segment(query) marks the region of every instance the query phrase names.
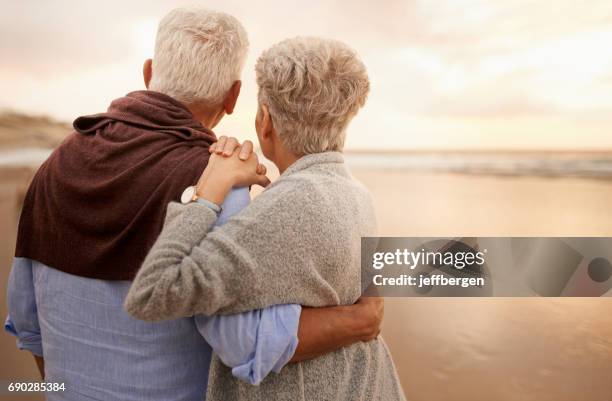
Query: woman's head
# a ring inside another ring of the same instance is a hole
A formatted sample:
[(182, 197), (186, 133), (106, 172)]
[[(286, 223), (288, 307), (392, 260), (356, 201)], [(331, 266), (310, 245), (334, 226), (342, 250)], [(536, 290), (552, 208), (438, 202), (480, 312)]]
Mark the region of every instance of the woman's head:
[(341, 151), (344, 145), (346, 129), (350, 121), (365, 103), (369, 89), (369, 80), (365, 66), (354, 51), (342, 42), (325, 39), (306, 37), (298, 37), (285, 40), (264, 51), (257, 61), (256, 68), (259, 108), (256, 121), (256, 126), (261, 146), (265, 156), (274, 160), (274, 147), (280, 146), (297, 157), (308, 154), (329, 151)]

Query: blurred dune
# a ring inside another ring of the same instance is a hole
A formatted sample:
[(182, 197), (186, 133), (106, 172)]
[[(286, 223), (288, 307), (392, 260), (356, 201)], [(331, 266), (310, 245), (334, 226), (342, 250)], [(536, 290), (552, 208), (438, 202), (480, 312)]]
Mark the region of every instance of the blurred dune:
[(65, 122), (58, 121), (50, 117), (38, 115), (30, 115), (18, 112), (5, 110), (0, 112), (0, 150), (23, 148), (55, 148), (72, 129), (71, 125)]

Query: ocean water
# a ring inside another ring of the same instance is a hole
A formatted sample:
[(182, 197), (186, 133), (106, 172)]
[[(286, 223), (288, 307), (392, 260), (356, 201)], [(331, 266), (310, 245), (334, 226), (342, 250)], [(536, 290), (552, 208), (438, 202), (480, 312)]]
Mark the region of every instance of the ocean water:
[(467, 152), (413, 153), (407, 152), (355, 153), (347, 152), (346, 156), (347, 162), (353, 169), (368, 169), (387, 170), (407, 172), (433, 172), (471, 174), (480, 174), (514, 176), (573, 177), (596, 178), (612, 178), (612, 153), (552, 153), (518, 152), (499, 153), (493, 152)]
[[(574, 177), (607, 179), (612, 177), (612, 152), (607, 153), (537, 152), (385, 152), (358, 152), (346, 151), (345, 155), (347, 163), (352, 169), (364, 170), (414, 172), (429, 172), (515, 176)], [(37, 166), (49, 156), (51, 150), (36, 148), (25, 148), (0, 151), (0, 166)], [(258, 155), (263, 161), (263, 155)]]
[(19, 148), (21, 149), (1, 150), (0, 153), (0, 167), (35, 167), (39, 165), (48, 158), (52, 151), (50, 149), (38, 148)]

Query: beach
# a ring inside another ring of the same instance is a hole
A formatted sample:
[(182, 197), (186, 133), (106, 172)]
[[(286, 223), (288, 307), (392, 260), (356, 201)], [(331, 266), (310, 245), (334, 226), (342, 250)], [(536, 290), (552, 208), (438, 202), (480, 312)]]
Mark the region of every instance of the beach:
[[(515, 299), (387, 298), (382, 334), (389, 346), (409, 401), (504, 401), (508, 400), (567, 401), (610, 401), (612, 393), (612, 298), (519, 298)], [(381, 236), (612, 236), (612, 180), (605, 178), (459, 172), (425, 171), (401, 167), (387, 168), (353, 164), (352, 172), (373, 194)], [(5, 299), (6, 282), (13, 250), (20, 202), (35, 167), (3, 165), (0, 169), (0, 212), (2, 216), (0, 294)], [(1, 334), (0, 345), (3, 362), (0, 368), (0, 379), (37, 379), (37, 374), (32, 359), (27, 353), (16, 350), (13, 337)], [(6, 304), (0, 303), (0, 316), (6, 316)]]
[[(608, 298), (448, 299), (423, 299), (387, 298), (383, 334), (389, 345), (408, 399), (413, 400), (491, 401), (532, 400), (542, 401), (609, 400), (612, 395), (612, 299)], [(375, 198), (381, 236), (612, 236), (612, 181), (577, 178), (559, 178), (455, 174), (354, 171), (354, 175), (369, 188)]]

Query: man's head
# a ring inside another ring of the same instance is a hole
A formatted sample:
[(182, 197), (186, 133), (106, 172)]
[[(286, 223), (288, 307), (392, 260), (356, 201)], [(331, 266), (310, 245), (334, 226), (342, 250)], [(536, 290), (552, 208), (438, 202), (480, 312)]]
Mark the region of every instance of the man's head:
[(369, 89), (369, 81), (366, 69), (356, 53), (342, 42), (327, 39), (298, 37), (285, 40), (264, 51), (257, 61), (256, 68), (257, 83), (259, 88), (259, 108), (256, 121), (256, 126), (261, 147), (265, 156), (273, 160), (278, 157), (278, 151), (287, 151), (298, 157), (308, 154), (329, 151), (341, 151), (344, 145), (346, 128), (351, 120), (365, 103)]
[(249, 45), (246, 31), (237, 19), (227, 14), (199, 8), (178, 8), (167, 14), (160, 22), (157, 33), (154, 58), (145, 62), (144, 69), (145, 83), (148, 89), (166, 94), (187, 105), (195, 116), (211, 128), (219, 122), (224, 115), (232, 113), (240, 90), (240, 77), (245, 61)]

